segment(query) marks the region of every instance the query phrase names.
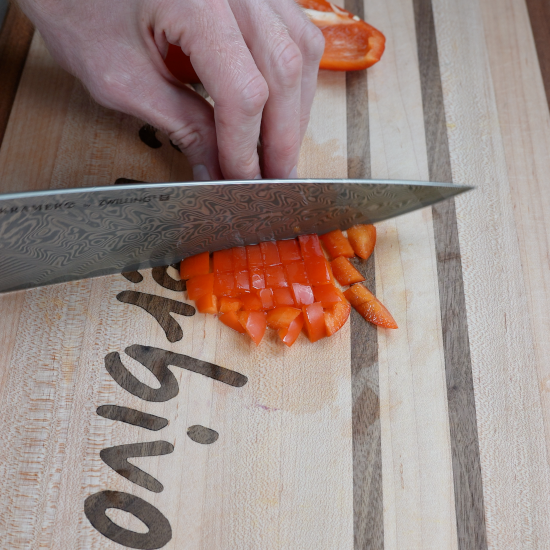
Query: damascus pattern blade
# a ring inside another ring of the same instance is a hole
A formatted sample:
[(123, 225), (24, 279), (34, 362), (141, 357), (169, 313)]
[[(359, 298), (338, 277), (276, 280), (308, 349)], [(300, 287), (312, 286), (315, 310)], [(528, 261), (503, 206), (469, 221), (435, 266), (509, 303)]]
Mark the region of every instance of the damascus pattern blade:
[(450, 184), (364, 180), (263, 180), (259, 182), (228, 182), (147, 184), (0, 195), (0, 292), (4, 292), (156, 266), (167, 265), (199, 252), (257, 243), (263, 240), (289, 238), (308, 233), (320, 233), (361, 223), (373, 223), (425, 207), (472, 188)]

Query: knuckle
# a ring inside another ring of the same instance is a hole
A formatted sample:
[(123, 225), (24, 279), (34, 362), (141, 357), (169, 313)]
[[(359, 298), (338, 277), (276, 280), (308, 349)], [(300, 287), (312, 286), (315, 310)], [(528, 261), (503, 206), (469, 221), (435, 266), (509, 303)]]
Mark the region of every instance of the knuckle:
[(225, 177), (231, 179), (252, 179), (257, 175), (258, 167), (258, 157), (255, 149), (238, 155), (233, 151), (229, 156), (221, 150), (219, 156), (221, 165), (225, 167), (224, 172)]
[(323, 55), (325, 48), (325, 39), (321, 30), (309, 21), (305, 21), (301, 30), (299, 44), (304, 58), (311, 62), (318, 63)]
[(192, 123), (186, 124), (173, 132), (169, 132), (169, 137), (171, 141), (178, 145), (183, 152), (192, 153), (198, 150), (207, 148), (209, 144), (206, 133), (201, 125)]
[(275, 49), (273, 53), (273, 66), (279, 84), (284, 87), (288, 87), (295, 86), (301, 78), (303, 61), (300, 49), (296, 43), (289, 38), (281, 41)]
[(262, 75), (257, 70), (254, 75), (246, 81), (237, 94), (240, 109), (246, 116), (253, 117), (261, 113), (268, 99), (269, 93), (268, 85)]

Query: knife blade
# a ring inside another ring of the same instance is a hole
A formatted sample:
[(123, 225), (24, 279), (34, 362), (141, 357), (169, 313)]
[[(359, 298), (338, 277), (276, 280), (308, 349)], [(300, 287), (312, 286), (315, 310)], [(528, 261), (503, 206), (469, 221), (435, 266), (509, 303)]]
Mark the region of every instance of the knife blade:
[(339, 228), (344, 229), (358, 223), (374, 223), (424, 207), (471, 189), (462, 185), (411, 181), (371, 180), (300, 179), (296, 180), (226, 181), (141, 184), (31, 192), (0, 195), (0, 293), (150, 267), (168, 265), (200, 252), (252, 244), (267, 240), (291, 238), (301, 234), (326, 232)]

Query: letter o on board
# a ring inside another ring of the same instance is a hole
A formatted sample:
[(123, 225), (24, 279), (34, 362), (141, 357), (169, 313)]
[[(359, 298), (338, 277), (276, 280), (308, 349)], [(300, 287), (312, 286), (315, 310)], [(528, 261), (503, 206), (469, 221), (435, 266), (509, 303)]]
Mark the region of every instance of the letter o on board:
[[(155, 507), (141, 498), (127, 493), (116, 491), (104, 491), (88, 496), (84, 504), (84, 513), (94, 528), (104, 536), (117, 543), (126, 547), (144, 550), (156, 550), (166, 545), (172, 539), (172, 532), (170, 524), (166, 517)], [(146, 533), (137, 533), (121, 527), (113, 522), (106, 514), (106, 509), (115, 508), (128, 512), (143, 522), (150, 530)]]

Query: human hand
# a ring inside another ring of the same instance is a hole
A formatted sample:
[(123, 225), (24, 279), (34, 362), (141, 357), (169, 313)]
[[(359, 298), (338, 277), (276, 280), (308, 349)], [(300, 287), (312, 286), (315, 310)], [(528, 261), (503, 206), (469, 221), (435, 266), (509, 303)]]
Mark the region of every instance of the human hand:
[[(319, 63), (324, 47), (323, 36), (292, 0), (93, 0), (20, 0), (21, 6), (38, 28), (54, 58), (67, 70), (80, 79), (100, 104), (138, 117), (167, 133), (172, 141), (188, 156), (196, 180), (274, 178), (296, 177), (300, 145), (307, 126), (316, 86)], [(163, 62), (169, 43), (179, 45), (191, 60), (198, 75), (215, 104), (214, 108), (205, 100), (173, 77)], [(263, 159), (261, 170), (256, 148), (261, 131)]]

